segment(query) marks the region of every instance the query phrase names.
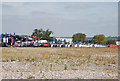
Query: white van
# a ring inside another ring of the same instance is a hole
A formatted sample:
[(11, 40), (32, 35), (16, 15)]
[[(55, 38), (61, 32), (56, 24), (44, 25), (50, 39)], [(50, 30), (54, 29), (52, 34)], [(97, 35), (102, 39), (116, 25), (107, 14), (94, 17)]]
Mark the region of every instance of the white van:
[(48, 41), (46, 40), (38, 40), (38, 43), (48, 43)]

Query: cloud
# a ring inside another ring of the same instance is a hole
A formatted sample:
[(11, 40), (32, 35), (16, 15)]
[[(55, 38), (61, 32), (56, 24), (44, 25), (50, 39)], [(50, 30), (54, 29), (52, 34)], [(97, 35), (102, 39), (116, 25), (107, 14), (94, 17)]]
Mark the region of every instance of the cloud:
[(4, 2), (2, 3), (3, 7), (17, 7), (20, 6), (18, 7), (23, 6), (25, 5), (25, 2)]
[[(88, 35), (86, 36), (93, 36), (94, 34), (103, 33), (106, 35), (117, 35), (117, 10), (117, 5), (112, 3), (87, 3), (89, 2), (85, 3), (81, 2), (81, 3), (59, 3), (45, 3), (39, 2), (41, 3), (33, 2), (27, 3), (27, 2), (25, 3), (4, 3), (3, 8), (3, 32), (14, 32), (22, 34), (31, 34), (34, 28), (41, 28), (45, 29), (49, 28), (50, 30), (54, 31), (54, 36), (72, 36), (73, 33), (78, 32), (84, 32)], [(114, 32), (116, 33), (111, 33), (111, 31)]]
[(33, 15), (37, 16), (41, 16), (39, 15), (46, 16), (54, 16), (56, 14), (54, 13), (47, 12), (41, 11), (34, 11), (29, 14), (35, 16)]
[(72, 4), (67, 6), (64, 8), (73, 9), (90, 9), (95, 7), (95, 5), (85, 4), (81, 3), (73, 4), (75, 3)]

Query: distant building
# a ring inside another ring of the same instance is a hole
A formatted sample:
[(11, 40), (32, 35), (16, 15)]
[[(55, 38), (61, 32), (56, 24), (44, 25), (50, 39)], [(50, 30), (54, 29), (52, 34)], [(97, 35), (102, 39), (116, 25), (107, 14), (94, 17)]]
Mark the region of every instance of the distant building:
[(57, 41), (61, 40), (62, 42), (65, 41), (66, 41), (66, 42), (71, 44), (72, 42), (72, 37), (56, 37)]

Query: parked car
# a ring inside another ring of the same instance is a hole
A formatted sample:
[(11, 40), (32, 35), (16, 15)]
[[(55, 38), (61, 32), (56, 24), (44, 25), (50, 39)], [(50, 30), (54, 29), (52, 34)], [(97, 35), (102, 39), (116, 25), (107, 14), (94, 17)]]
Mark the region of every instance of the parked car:
[(117, 45), (112, 45), (112, 44), (107, 47), (120, 47)]
[(23, 47), (27, 47), (27, 43), (26, 42), (22, 42), (21, 46)]
[(105, 45), (95, 44), (94, 47), (107, 47)]
[(30, 42), (29, 46), (32, 47), (33, 47), (34, 42)]
[(53, 47), (57, 47), (57, 44), (54, 44)]
[(33, 46), (36, 47), (40, 46), (39, 45), (39, 43), (35, 42), (34, 42)]
[(43, 43), (43, 47), (49, 47), (49, 43)]
[(2, 44), (1, 42), (1, 46), (3, 47), (7, 47), (5, 43)]
[(51, 44), (50, 47), (54, 47), (54, 44)]
[(39, 48), (40, 47), (43, 47), (43, 43), (38, 43)]
[(72, 47), (72, 45), (70, 44), (68, 44), (68, 47)]

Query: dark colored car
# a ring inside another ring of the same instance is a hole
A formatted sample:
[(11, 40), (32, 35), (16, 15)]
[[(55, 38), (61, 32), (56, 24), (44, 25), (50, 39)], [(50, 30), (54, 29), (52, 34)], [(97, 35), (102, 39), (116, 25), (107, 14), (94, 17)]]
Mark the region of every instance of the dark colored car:
[(40, 45), (36, 42), (34, 42), (33, 46), (36, 47), (38, 47)]

